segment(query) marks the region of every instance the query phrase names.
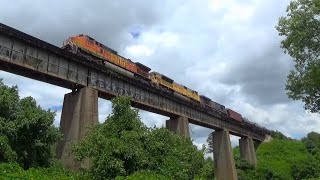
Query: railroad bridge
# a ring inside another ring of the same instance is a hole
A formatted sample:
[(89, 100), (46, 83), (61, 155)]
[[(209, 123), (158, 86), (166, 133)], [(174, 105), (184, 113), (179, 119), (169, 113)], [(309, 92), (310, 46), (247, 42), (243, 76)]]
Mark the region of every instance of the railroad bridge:
[(229, 134), (235, 135), (241, 137), (239, 141), (241, 156), (251, 163), (256, 165), (256, 155), (253, 141), (260, 142), (264, 141), (267, 136), (264, 131), (260, 130), (246, 129), (238, 124), (228, 121), (223, 120), (219, 113), (211, 111), (209, 112), (201, 107), (180, 99), (168, 93), (152, 87), (150, 85), (133, 78), (129, 78), (111, 71), (107, 67), (74, 54), (0, 23), (0, 70), (6, 71), (12, 73), (73, 90), (73, 92), (65, 95), (64, 99), (60, 125), (60, 129), (64, 135), (57, 147), (57, 157), (61, 159), (65, 165), (75, 169), (87, 165), (84, 163), (81, 164), (75, 161), (73, 156), (69, 152), (69, 143), (78, 142), (85, 134), (87, 125), (98, 123), (98, 97), (109, 100), (113, 97), (118, 96), (128, 96), (132, 97), (132, 106), (151, 112), (167, 116), (171, 118), (165, 122), (167, 128), (186, 137), (189, 137), (189, 132), (188, 123), (190, 123), (209, 128), (214, 130), (214, 152), (215, 172), (217, 179), (237, 179), (237, 177)]

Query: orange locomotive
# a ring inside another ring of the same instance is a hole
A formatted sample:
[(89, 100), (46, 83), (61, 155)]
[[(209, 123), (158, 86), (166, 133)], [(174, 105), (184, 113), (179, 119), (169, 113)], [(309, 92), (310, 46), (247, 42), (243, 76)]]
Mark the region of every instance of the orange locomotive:
[[(137, 62), (135, 63), (130, 60), (123, 57), (117, 54), (117, 52), (100, 43), (96, 41), (92, 38), (86, 35), (80, 34), (80, 35), (72, 37), (65, 41), (63, 45), (63, 48), (68, 50), (74, 53), (85, 53), (90, 54), (96, 57), (100, 58), (100, 59), (104, 64), (108, 63), (104, 61), (107, 61), (113, 64), (129, 71), (135, 74), (135, 75), (139, 75), (145, 78), (149, 79), (149, 75), (148, 73), (151, 69), (148, 67), (142, 64)], [(122, 71), (118, 67), (117, 71), (118, 70)]]

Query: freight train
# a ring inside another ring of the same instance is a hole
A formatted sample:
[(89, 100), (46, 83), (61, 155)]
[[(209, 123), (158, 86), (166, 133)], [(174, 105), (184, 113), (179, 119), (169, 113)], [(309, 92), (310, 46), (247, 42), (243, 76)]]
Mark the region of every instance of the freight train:
[(66, 50), (84, 57), (88, 60), (97, 61), (108, 67), (110, 69), (116, 72), (131, 78), (138, 78), (139, 80), (143, 80), (150, 84), (153, 88), (163, 89), (177, 97), (196, 104), (199, 105), (209, 111), (214, 111), (219, 113), (223, 119), (227, 120), (234, 123), (240, 124), (246, 127), (253, 129), (257, 127), (266, 131), (268, 131), (264, 128), (260, 127), (256, 124), (251, 122), (245, 118), (242, 117), (242, 115), (231, 109), (225, 108), (225, 106), (213, 101), (209, 98), (205, 96), (197, 94), (198, 92), (176, 82), (170, 78), (160, 73), (156, 72), (150, 72), (150, 68), (138, 62), (132, 62), (131, 60), (121, 56), (114, 50), (100, 43), (91, 37), (86, 35), (80, 34), (80, 35), (71, 37), (64, 41), (62, 48)]

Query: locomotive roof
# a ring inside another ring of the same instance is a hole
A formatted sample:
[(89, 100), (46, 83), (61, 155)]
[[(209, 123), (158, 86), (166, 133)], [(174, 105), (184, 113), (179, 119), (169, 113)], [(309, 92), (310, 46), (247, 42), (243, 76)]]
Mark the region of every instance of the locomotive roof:
[(203, 95), (200, 95), (200, 97), (208, 101), (213, 101), (211, 99)]
[(159, 75), (161, 78), (162, 79), (170, 83), (173, 83), (174, 81), (174, 80), (160, 73), (154, 71), (149, 74), (152, 74)]
[(96, 42), (97, 44), (98, 45), (99, 45), (104, 49), (109, 51), (115, 54), (119, 54), (118, 53), (117, 51), (113, 49), (108, 47), (105, 45), (97, 41), (93, 38), (88, 35), (80, 34), (77, 36), (83, 37), (84, 36), (91, 40)]
[(136, 65), (148, 72), (152, 69), (147, 66), (138, 62), (135, 62)]

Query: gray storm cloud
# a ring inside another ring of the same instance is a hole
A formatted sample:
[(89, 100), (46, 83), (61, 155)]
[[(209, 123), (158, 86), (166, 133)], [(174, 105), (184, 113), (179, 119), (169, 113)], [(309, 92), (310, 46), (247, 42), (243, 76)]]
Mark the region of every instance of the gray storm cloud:
[(258, 54), (249, 54), (243, 57), (237, 61), (231, 64), (220, 81), (227, 84), (232, 85), (236, 84), (240, 86), (241, 90), (240, 92), (252, 99), (263, 105), (267, 105), (281, 103), (290, 102), (285, 93), (285, 89), (286, 77), (289, 71), (292, 66), (288, 57), (284, 55), (277, 45), (274, 45), (274, 47), (265, 47), (266, 49), (264, 53)]
[(148, 27), (160, 22), (164, 20), (173, 10), (174, 6), (169, 5), (178, 3), (182, 1), (177, 1), (174, 3), (168, 0), (164, 1), (150, 1), (146, 0), (138, 1), (132, 1), (128, 0), (118, 1), (105, 0), (101, 1), (97, 0), (90, 1), (82, 0), (77, 0), (65, 1), (61, 0), (53, 1), (43, 1), (39, 0), (33, 1), (17, 1), (13, 6), (11, 1), (5, 0), (1, 2), (0, 13), (0, 21), (37, 37), (60, 47), (63, 40), (70, 36), (82, 33), (91, 35), (98, 40), (117, 50), (126, 45), (131, 37), (129, 33), (130, 29), (136, 25)]

